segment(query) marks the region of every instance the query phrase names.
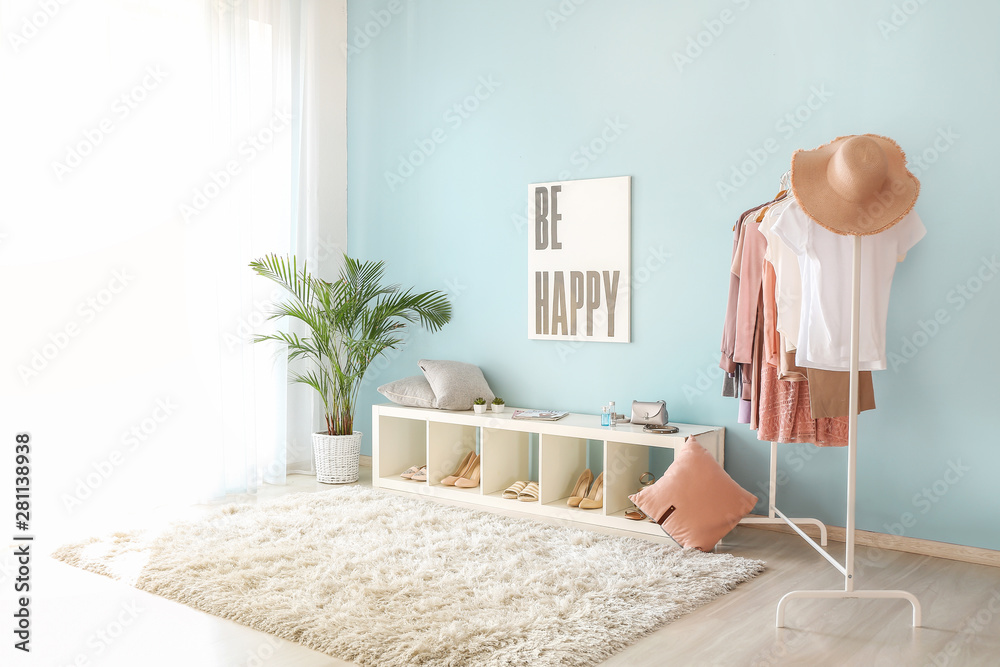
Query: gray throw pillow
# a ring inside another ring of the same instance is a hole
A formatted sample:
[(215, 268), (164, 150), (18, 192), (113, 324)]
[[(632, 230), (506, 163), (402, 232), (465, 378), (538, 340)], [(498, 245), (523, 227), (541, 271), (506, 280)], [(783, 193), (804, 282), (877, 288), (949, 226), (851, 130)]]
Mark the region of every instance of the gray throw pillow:
[(427, 380), (422, 374), (401, 379), (378, 387), (377, 391), (394, 403), (406, 406), (429, 408), (435, 408), (435, 394)]
[(474, 398), (481, 397), (489, 403), (494, 396), (479, 367), (472, 364), (456, 361), (420, 360), (418, 364), (422, 370), (435, 396), (434, 408), (450, 410), (471, 410)]

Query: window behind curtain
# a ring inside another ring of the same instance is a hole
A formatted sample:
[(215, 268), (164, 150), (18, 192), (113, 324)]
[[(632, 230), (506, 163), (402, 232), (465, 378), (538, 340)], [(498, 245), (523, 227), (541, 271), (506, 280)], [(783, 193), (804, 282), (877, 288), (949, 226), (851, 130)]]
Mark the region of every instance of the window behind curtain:
[(284, 364), (273, 350), (249, 344), (251, 335), (268, 327), (261, 315), (276, 295), (272, 286), (258, 281), (247, 266), (252, 258), (297, 247), (296, 184), (299, 113), (292, 77), (298, 55), (296, 1), (94, 0), (62, 4), (42, 22), (39, 3), (32, 0), (0, 0), (0, 80), (2, 84), (0, 178), (0, 287), (5, 311), (17, 316), (17, 326), (5, 327), (2, 341), (7, 371), (0, 380), (6, 415), (48, 444), (40, 455), (47, 476), (39, 513), (67, 521), (145, 513), (160, 505), (253, 491), (264, 476), (282, 482), (285, 470), (287, 387)]

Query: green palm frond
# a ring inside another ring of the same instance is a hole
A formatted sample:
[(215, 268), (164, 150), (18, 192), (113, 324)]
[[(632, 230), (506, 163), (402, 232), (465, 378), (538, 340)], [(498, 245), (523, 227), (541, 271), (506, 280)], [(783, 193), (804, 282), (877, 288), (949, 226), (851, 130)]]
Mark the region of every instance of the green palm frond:
[(254, 269), (258, 274), (275, 282), (293, 294), (299, 304), (309, 304), (312, 300), (312, 281), (309, 276), (305, 262), (299, 271), (297, 260), (294, 256), (285, 258), (272, 254), (250, 263), (250, 267)]

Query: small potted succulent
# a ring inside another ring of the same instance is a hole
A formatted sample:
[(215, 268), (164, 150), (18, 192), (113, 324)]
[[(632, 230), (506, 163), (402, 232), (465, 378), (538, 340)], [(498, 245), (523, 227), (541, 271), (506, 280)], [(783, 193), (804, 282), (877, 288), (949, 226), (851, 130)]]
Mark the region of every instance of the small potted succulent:
[(492, 411), (496, 413), (500, 413), (504, 412), (505, 408), (505, 403), (503, 398), (499, 397), (495, 397), (492, 401)]
[(476, 397), (473, 402), (473, 408), (476, 414), (482, 414), (486, 412), (487, 408), (486, 400), (482, 397)]

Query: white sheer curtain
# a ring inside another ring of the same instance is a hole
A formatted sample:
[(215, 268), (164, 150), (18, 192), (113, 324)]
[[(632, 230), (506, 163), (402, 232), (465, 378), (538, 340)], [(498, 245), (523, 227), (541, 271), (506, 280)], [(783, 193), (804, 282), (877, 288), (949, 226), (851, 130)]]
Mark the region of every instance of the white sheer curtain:
[[(52, 497), (74, 519), (89, 512), (254, 492), (261, 482), (282, 483), (288, 471), (312, 471), (310, 433), (323, 422), (308, 390), (287, 384), (285, 364), (273, 349), (249, 343), (253, 334), (275, 324), (262, 321), (267, 304), (280, 296), (272, 285), (255, 277), (247, 263), (271, 251), (307, 257), (324, 278), (334, 275), (346, 237), (346, 65), (337, 48), (346, 33), (345, 0), (90, 0), (74, 3), (0, 0), (0, 82), (3, 86), (0, 221), (0, 288), (6, 312), (23, 313), (19, 326), (5, 330), (4, 349), (12, 351), (11, 374), (0, 379), (0, 395), (20, 422), (16, 428), (48, 431)], [(93, 485), (85, 481), (115, 455), (111, 473)], [(34, 351), (49, 355), (32, 366)]]
[(296, 3), (268, 0), (250, 3), (215, 0), (206, 7), (207, 49), (206, 139), (201, 156), (207, 178), (194, 191), (189, 209), (183, 211), (188, 228), (190, 254), (197, 266), (211, 268), (215, 298), (202, 292), (202, 275), (190, 285), (190, 301), (207, 310), (196, 319), (207, 323), (213, 310), (217, 313), (215, 334), (204, 338), (207, 378), (218, 417), (216, 436), (206, 442), (203, 488), (213, 496), (255, 492), (261, 480), (284, 483), (288, 393), (284, 365), (271, 346), (251, 345), (252, 335), (272, 325), (263, 322), (268, 303), (282, 296), (253, 278), (247, 262), (266, 253), (289, 253), (294, 242), (292, 209), (294, 136), (293, 124), (300, 115), (293, 96), (292, 79), (297, 69), (292, 47), (299, 19)]
[[(347, 113), (346, 60), (340, 48), (347, 38), (347, 0), (303, 0), (297, 48), (299, 72), (295, 97), (298, 101), (301, 124), (297, 131), (295, 163), (296, 172), (293, 208), (295, 215), (292, 228), (293, 250), (297, 256), (306, 258), (317, 274), (329, 280), (336, 276), (342, 264), (342, 256), (347, 250)], [(321, 403), (310, 388), (299, 385), (288, 388), (291, 397), (287, 404), (286, 451), (288, 472), (314, 472), (311, 434), (325, 426)]]
[[(208, 229), (215, 240), (197, 244), (200, 249), (214, 249), (217, 259), (216, 283), (220, 321), (246, 323), (240, 330), (260, 332), (275, 324), (262, 319), (270, 303), (284, 297), (272, 284), (252, 276), (246, 263), (271, 252), (296, 254), (324, 276), (336, 271), (346, 240), (346, 187), (344, 126), (336, 121), (346, 117), (346, 99), (335, 92), (345, 88), (343, 58), (331, 48), (338, 2), (286, 0), (258, 0), (251, 2), (215, 0), (208, 20), (213, 69), (212, 86), (215, 122), (211, 145), (216, 154), (227, 155), (226, 169), (211, 172), (233, 192), (214, 212), (218, 219)], [(253, 493), (260, 482), (283, 484), (287, 472), (314, 473), (310, 435), (322, 422), (320, 407), (309, 387), (287, 384), (287, 370), (282, 351), (267, 345), (250, 345), (248, 335), (231, 336), (220, 330), (218, 403), (221, 407), (221, 432), (214, 450), (215, 494)]]

